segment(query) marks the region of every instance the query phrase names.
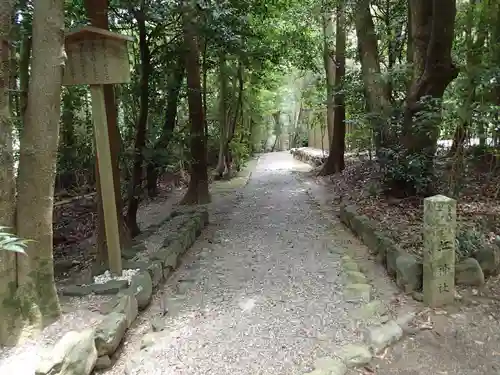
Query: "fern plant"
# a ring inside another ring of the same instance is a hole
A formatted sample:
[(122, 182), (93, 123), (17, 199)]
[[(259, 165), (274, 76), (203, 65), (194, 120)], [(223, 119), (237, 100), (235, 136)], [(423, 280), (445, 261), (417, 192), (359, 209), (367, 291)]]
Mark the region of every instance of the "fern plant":
[(12, 234), (7, 232), (8, 227), (0, 226), (0, 251), (7, 251), (19, 253), (26, 255), (25, 249), (27, 246), (28, 240), (24, 240), (19, 238)]

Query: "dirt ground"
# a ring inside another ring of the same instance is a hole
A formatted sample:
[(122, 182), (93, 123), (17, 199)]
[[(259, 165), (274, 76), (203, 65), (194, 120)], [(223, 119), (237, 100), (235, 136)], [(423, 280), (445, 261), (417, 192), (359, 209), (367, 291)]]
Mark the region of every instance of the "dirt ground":
[(422, 313), (423, 321), (428, 321), (428, 328), (416, 332), (389, 349), (381, 356), (374, 361), (371, 373), (383, 375), (434, 375), (438, 374), (455, 375), (494, 375), (500, 373), (500, 341), (498, 335), (500, 324), (495, 313), (499, 311), (498, 301), (491, 301), (472, 299), (467, 298), (444, 310), (427, 310)]

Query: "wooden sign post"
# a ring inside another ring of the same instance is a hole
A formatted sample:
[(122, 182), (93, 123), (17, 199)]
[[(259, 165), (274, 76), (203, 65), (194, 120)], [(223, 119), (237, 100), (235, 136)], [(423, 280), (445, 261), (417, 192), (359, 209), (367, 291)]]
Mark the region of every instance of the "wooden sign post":
[(103, 85), (126, 83), (130, 81), (130, 73), (127, 42), (133, 40), (133, 38), (110, 32), (106, 30), (88, 26), (65, 35), (65, 49), (67, 56), (67, 60), (63, 78), (63, 85), (90, 85), (92, 101), (92, 115), (96, 148), (97, 152), (99, 173), (101, 180), (101, 193), (110, 270), (113, 274), (121, 275), (122, 271), (121, 248), (120, 244), (118, 214), (117, 214), (111, 155), (105, 106)]

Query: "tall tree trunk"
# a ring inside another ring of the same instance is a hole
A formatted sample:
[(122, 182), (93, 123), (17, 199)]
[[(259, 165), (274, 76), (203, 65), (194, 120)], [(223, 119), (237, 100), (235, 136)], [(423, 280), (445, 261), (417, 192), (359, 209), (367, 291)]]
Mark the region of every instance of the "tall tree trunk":
[[(492, 49), (493, 54), (492, 59), (495, 62), (496, 66), (500, 66), (500, 47), (499, 43), (500, 39), (500, 2), (492, 2), (490, 6), (495, 15), (494, 18), (494, 29), (492, 34), (492, 38), (494, 42), (494, 45)], [(494, 103), (500, 107), (500, 82), (497, 80), (493, 88), (493, 95), (495, 99)], [(500, 133), (500, 118), (497, 111), (496, 117), (495, 115), (496, 121), (495, 127), (494, 138), (495, 144), (498, 144)]]
[[(476, 97), (477, 75), (478, 75), (477, 68), (481, 61), (481, 56), (487, 34), (485, 20), (488, 9), (484, 4), (481, 9), (481, 13), (477, 32), (474, 33), (475, 12), (477, 4), (477, 0), (470, 0), (469, 6), (467, 10), (466, 35), (466, 73), (467, 77), (465, 95), (461, 113), (461, 117), (454, 134), (452, 147), (450, 149), (450, 155), (463, 151), (464, 146), (468, 131), (471, 127), (472, 123), (472, 115), (473, 109), (472, 107)], [(478, 36), (474, 42), (474, 34)]]
[(63, 167), (56, 176), (56, 190), (60, 188), (68, 188), (76, 184), (76, 170), (69, 167), (76, 161), (75, 134), (74, 124), (75, 120), (74, 101), (75, 97), (73, 93), (74, 89), (73, 87), (69, 87), (63, 92), (60, 137), (60, 140), (58, 152), (63, 163)]
[(49, 2), (35, 2), (33, 21), (33, 56), (32, 73), (29, 85), (29, 100), (26, 112), (25, 123), (21, 136), (18, 180), (17, 223), (17, 233), (19, 237), (34, 240), (28, 244), (28, 256), (18, 263), (19, 272), (18, 278), (21, 306), (26, 309), (25, 313), (32, 314), (39, 309), (42, 325), (59, 316), (61, 312), (54, 280), (53, 257), (53, 197), (59, 133), (61, 87), (63, 69), (65, 61), (64, 44), (64, 2), (60, 0), (53, 0)]
[(387, 94), (386, 84), (382, 79), (380, 68), (378, 47), (377, 44), (377, 37), (370, 9), (370, 0), (357, 0), (357, 5), (355, 11), (355, 21), (356, 33), (358, 41), (358, 49), (361, 63), (363, 80), (367, 96), (368, 105), (373, 115), (372, 120), (375, 146), (378, 153), (383, 148), (389, 147), (392, 143), (392, 138), (389, 125), (389, 120), (391, 112), (391, 104)]
[[(167, 104), (166, 108), (165, 119), (160, 137), (153, 147), (155, 151), (167, 152), (168, 147), (176, 124), (178, 105), (180, 93), (185, 74), (184, 58), (184, 54), (179, 51), (178, 58), (172, 72), (169, 77), (167, 97)], [(164, 163), (158, 163), (154, 160), (151, 160), (148, 165), (147, 172), (147, 184), (148, 194), (151, 198), (157, 195), (157, 183), (160, 169)]]
[(414, 56), (413, 58), (414, 50), (414, 43), (412, 35), (412, 16), (410, 6), (410, 0), (407, 0), (407, 18), (406, 29), (407, 46), (406, 53), (407, 73), (408, 71), (406, 82), (406, 90), (408, 95), (411, 86), (413, 75), (413, 64)]
[(9, 71), (10, 75), (9, 79), (10, 95), (9, 93), (10, 99), (9, 97), (10, 104), (9, 104), (11, 115), (16, 117), (20, 117), (20, 106), (19, 97), (16, 93), (18, 92), (18, 73), (17, 66), (18, 68), (17, 49), (12, 43), (10, 47), (11, 51), (9, 55), (10, 57), (9, 63), (10, 65)]
[[(9, 55), (10, 49), (8, 43), (0, 43), (0, 226), (10, 227), (10, 232), (15, 232), (15, 209), (16, 201), (14, 167), (13, 132), (12, 120), (10, 116), (8, 88), (9, 78)], [(0, 317), (0, 346), (10, 344), (14, 318), (18, 313), (11, 302), (14, 298), (14, 293), (17, 287), (17, 275), (16, 254), (0, 250)], [(0, 0), (0, 41), (8, 41), (11, 25), (12, 0)]]
[(334, 129), (334, 97), (335, 75), (335, 70), (336, 70), (334, 58), (334, 27), (333, 16), (328, 9), (323, 16), (323, 53), (324, 65), (327, 89), (326, 117), (327, 125), (328, 144), (332, 144)]
[(333, 139), (331, 143), (328, 158), (320, 174), (325, 175), (339, 173), (344, 170), (345, 166), (344, 154), (345, 152), (345, 134), (346, 130), (345, 121), (345, 109), (344, 96), (342, 88), (345, 74), (345, 51), (346, 47), (345, 18), (344, 3), (340, 0), (338, 0), (336, 7), (336, 35), (335, 58), (336, 71), (335, 74), (335, 97)]
[[(232, 152), (231, 147), (231, 143), (234, 137), (238, 120), (242, 111), (243, 102), (244, 80), (243, 64), (239, 60), (237, 70), (237, 79), (238, 85), (234, 88), (238, 90), (238, 92), (234, 112), (232, 119), (229, 123), (228, 128), (228, 133), (226, 142), (225, 153), (225, 158), (227, 169), (226, 177), (231, 178), (231, 170), (233, 162)], [(236, 160), (236, 170), (239, 171), (241, 170), (240, 160)], [(233, 95), (234, 98), (236, 95)]]
[[(406, 161), (417, 156), (422, 163), (422, 169), (420, 173), (423, 178), (419, 187), (407, 181), (398, 181), (406, 195), (417, 193), (426, 194), (432, 192), (431, 183), (433, 172), (433, 164), (439, 132), (439, 126), (441, 119), (441, 100), (448, 84), (458, 76), (458, 70), (452, 62), (451, 52), (454, 35), (454, 27), (456, 11), (456, 0), (411, 0), (410, 4), (412, 15), (412, 30), (415, 50), (414, 59), (415, 78), (412, 83), (405, 108), (402, 138), (401, 142), (407, 153)], [(430, 98), (437, 103), (432, 103), (430, 108), (427, 104), (425, 98)], [(425, 116), (418, 115), (425, 111), (431, 111)]]
[(190, 180), (187, 192), (181, 201), (182, 204), (204, 204), (210, 202), (210, 196), (208, 187), (207, 156), (204, 128), (204, 117), (201, 88), (200, 63), (200, 55), (195, 26), (196, 16), (188, 1), (184, 0), (182, 17), (183, 27), (183, 32), (186, 54), (186, 64), (188, 91), (189, 116), (191, 124), (191, 171)]
[(138, 118), (136, 124), (136, 133), (134, 147), (134, 161), (129, 190), (127, 217), (127, 223), (133, 237), (139, 234), (140, 230), (137, 221), (137, 212), (139, 205), (139, 200), (141, 193), (142, 178), (143, 151), (146, 141), (147, 125), (149, 106), (149, 78), (151, 69), (150, 52), (148, 44), (144, 10), (144, 0), (140, 10), (136, 12), (136, 18), (139, 30), (139, 43), (141, 63), (140, 66), (140, 109)]
[[(203, 113), (208, 113), (207, 92), (208, 67), (208, 54), (209, 38), (205, 37), (203, 41), (202, 65), (202, 88), (203, 92), (202, 96), (203, 106)], [(208, 131), (208, 122), (205, 114), (204, 118), (204, 122), (205, 142), (208, 146), (208, 139), (209, 136)], [(208, 157), (208, 147), (207, 148), (207, 159)]]
[(229, 132), (228, 109), (228, 70), (225, 52), (222, 49), (219, 53), (219, 82), (220, 86), (219, 95), (219, 126), (220, 130), (219, 139), (219, 148), (218, 163), (215, 172), (215, 179), (221, 179), (227, 173), (228, 169), (226, 161), (226, 155), (227, 141)]
[[(131, 244), (131, 236), (124, 219), (122, 213), (123, 201), (122, 203), (121, 183), (119, 163), (119, 157), (121, 146), (121, 135), (118, 127), (117, 108), (114, 89), (113, 85), (104, 85), (103, 87), (111, 157), (116, 203), (120, 234), (120, 243), (122, 247), (129, 247)], [(96, 179), (96, 190), (97, 226), (96, 240), (97, 250), (97, 264), (107, 264), (108, 260), (104, 220), (104, 216), (100, 185), (100, 179), (97, 155), (96, 156), (96, 165), (95, 169)], [(108, 0), (84, 0), (85, 9), (92, 26), (108, 30), (109, 29), (108, 14)]]
[(24, 115), (27, 107), (28, 94), (29, 76), (29, 70), (30, 64), (32, 43), (31, 42), (31, 37), (27, 34), (22, 37), (20, 56), (19, 67), (19, 75), (20, 97), (20, 111), (21, 119)]
[(407, 62), (409, 65), (413, 63), (414, 45), (414, 43), (412, 35), (412, 14), (411, 10), (410, 3), (411, 0), (407, 0), (407, 26), (406, 24), (407, 31), (406, 29), (407, 36), (406, 34), (407, 40)]

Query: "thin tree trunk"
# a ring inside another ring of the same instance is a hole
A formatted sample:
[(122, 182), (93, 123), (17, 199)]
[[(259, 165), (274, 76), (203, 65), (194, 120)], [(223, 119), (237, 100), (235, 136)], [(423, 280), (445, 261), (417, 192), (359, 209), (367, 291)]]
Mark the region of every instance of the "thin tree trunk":
[[(407, 21), (406, 26), (407, 30), (406, 31), (407, 43), (406, 60), (408, 72), (406, 82), (407, 96), (411, 87), (413, 75), (414, 69), (413, 71), (414, 49), (414, 43), (412, 35), (412, 17), (410, 4), (410, 0), (407, 0)], [(413, 74), (408, 74), (411, 72)]]
[(326, 110), (327, 126), (328, 144), (330, 145), (333, 139), (334, 125), (334, 97), (335, 75), (335, 62), (333, 56), (335, 52), (333, 44), (334, 26), (332, 14), (323, 14), (323, 51), (324, 65), (327, 89), (327, 97)]
[[(492, 39), (497, 42), (494, 44), (492, 60), (495, 62), (496, 66), (500, 66), (500, 46), (498, 42), (500, 39), (500, 2), (495, 2), (490, 5), (495, 15), (494, 20), (495, 27), (492, 33)], [(500, 107), (500, 83), (498, 79), (492, 91), (493, 96), (495, 99), (494, 103)], [(498, 112), (495, 117), (496, 121), (495, 123), (494, 140), (497, 146), (500, 134), (500, 124)]]
[[(203, 93), (202, 97), (203, 103), (203, 111), (205, 114), (208, 113), (207, 92), (207, 85), (208, 73), (207, 58), (209, 39), (205, 37), (203, 43), (202, 66), (202, 87)], [(209, 145), (208, 144), (208, 121), (205, 115), (204, 120), (205, 144)], [(208, 146), (207, 148), (207, 158), (208, 156)]]
[[(227, 137), (225, 151), (225, 159), (227, 168), (227, 172), (226, 174), (227, 178), (231, 178), (231, 171), (233, 162), (232, 151), (230, 146), (235, 134), (237, 124), (240, 113), (240, 110), (242, 113), (243, 99), (244, 82), (243, 71), (243, 66), (239, 60), (237, 70), (238, 90), (238, 94), (234, 114), (232, 120), (229, 124), (228, 134)], [(236, 170), (239, 171), (240, 169), (240, 163), (238, 159), (236, 165)]]
[[(17, 233), (19, 237), (32, 240), (28, 245), (28, 257), (22, 258), (18, 257), (18, 275), (20, 304), (30, 319), (41, 317), (43, 325), (60, 316), (60, 308), (54, 279), (53, 258), (53, 197), (59, 133), (61, 87), (63, 68), (65, 63), (64, 44), (64, 2), (60, 0), (53, 0), (49, 2), (34, 2), (33, 31), (33, 56), (32, 73), (29, 85), (29, 100), (26, 112), (25, 123), (21, 136), (18, 180), (17, 223)], [(41, 315), (37, 317), (37, 310)]]
[(338, 0), (336, 7), (336, 35), (335, 58), (336, 70), (335, 75), (334, 120), (333, 139), (331, 143), (328, 158), (320, 173), (322, 175), (327, 175), (342, 172), (345, 167), (344, 155), (345, 151), (345, 134), (346, 130), (345, 121), (345, 110), (344, 95), (342, 89), (343, 81), (345, 74), (345, 54), (346, 44), (345, 21), (344, 4)]
[(414, 57), (413, 59), (414, 49), (414, 43), (412, 35), (412, 24), (413, 26), (412, 19), (412, 15), (411, 11), (410, 0), (407, 0), (407, 62), (409, 65), (413, 63)]
[(184, 0), (183, 5), (182, 19), (183, 25), (183, 32), (186, 54), (186, 63), (188, 94), (189, 116), (191, 124), (191, 171), (190, 180), (187, 192), (181, 201), (181, 204), (203, 204), (211, 202), (208, 186), (207, 155), (204, 128), (205, 121), (204, 117), (201, 87), (200, 60), (200, 55), (195, 26), (196, 17), (189, 1)]
[[(161, 135), (153, 148), (157, 151), (161, 151), (166, 152), (168, 148), (176, 123), (177, 114), (180, 91), (181, 89), (185, 74), (184, 60), (183, 53), (179, 53), (177, 61), (169, 78), (165, 119)], [(147, 184), (148, 194), (151, 198), (157, 195), (157, 182), (159, 174), (159, 169), (162, 165), (162, 163), (158, 163), (154, 160), (151, 160), (148, 165), (147, 174)]]
[(19, 74), (20, 96), (20, 115), (23, 119), (27, 106), (28, 96), (29, 74), (29, 70), (30, 64), (32, 43), (31, 42), (31, 37), (28, 35), (24, 35), (22, 39), (21, 46), (19, 68)]
[(127, 217), (127, 224), (133, 237), (140, 233), (140, 229), (137, 223), (137, 213), (141, 191), (142, 175), (142, 165), (144, 160), (143, 151), (146, 141), (147, 125), (149, 106), (149, 77), (151, 69), (150, 54), (147, 38), (147, 33), (145, 21), (144, 6), (144, 1), (140, 11), (136, 12), (136, 18), (139, 30), (139, 44), (141, 60), (140, 69), (140, 110), (136, 125), (136, 132), (134, 148), (135, 152), (129, 191)]
[(220, 131), (219, 138), (219, 148), (218, 163), (215, 172), (215, 178), (220, 179), (227, 173), (228, 167), (226, 163), (226, 150), (229, 131), (228, 110), (228, 79), (227, 64), (225, 52), (221, 50), (219, 54), (219, 82), (220, 86), (219, 95), (219, 127)]

